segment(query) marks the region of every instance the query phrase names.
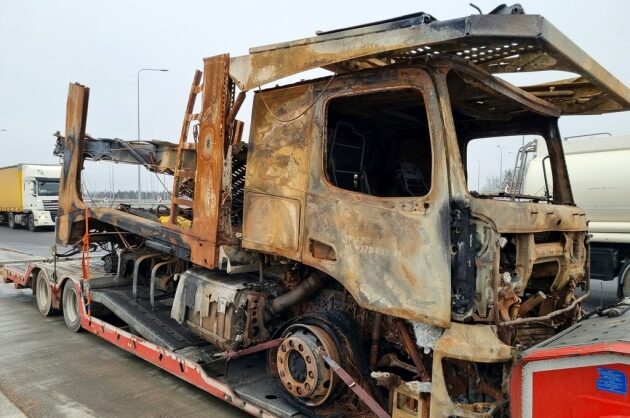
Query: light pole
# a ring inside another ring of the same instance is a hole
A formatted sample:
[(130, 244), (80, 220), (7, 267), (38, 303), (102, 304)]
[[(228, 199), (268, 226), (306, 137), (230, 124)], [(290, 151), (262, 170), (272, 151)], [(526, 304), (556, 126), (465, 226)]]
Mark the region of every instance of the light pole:
[(500, 150), (500, 163), (499, 182), (499, 191), (501, 190), (502, 182), (502, 177), (503, 173), (502, 166), (502, 161), (503, 149), (507, 147), (504, 146), (498, 145), (497, 146)]
[(480, 173), (481, 169), (480, 160), (477, 158), (476, 160), (478, 164), (478, 168), (477, 185), (477, 192), (480, 193)]
[[(166, 69), (144, 68), (140, 68), (137, 73), (137, 141), (140, 142), (140, 74), (144, 71), (151, 71), (166, 72), (170, 70)], [(141, 205), (142, 203), (141, 177), (141, 167), (142, 166), (138, 165), (138, 176), (137, 180), (138, 184), (138, 204)]]

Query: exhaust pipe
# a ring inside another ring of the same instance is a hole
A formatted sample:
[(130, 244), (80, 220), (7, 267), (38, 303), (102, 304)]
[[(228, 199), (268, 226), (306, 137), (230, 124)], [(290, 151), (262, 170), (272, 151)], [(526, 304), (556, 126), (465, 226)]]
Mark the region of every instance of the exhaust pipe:
[(317, 271), (312, 273), (305, 279), (294, 289), (273, 299), (269, 305), (265, 314), (264, 321), (268, 322), (292, 306), (293, 306), (318, 292), (323, 287), (327, 281), (327, 277)]

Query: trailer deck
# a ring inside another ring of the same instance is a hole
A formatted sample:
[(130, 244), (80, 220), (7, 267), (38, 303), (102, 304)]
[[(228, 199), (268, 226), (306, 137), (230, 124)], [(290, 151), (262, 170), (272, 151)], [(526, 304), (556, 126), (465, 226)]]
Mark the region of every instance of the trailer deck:
[[(169, 303), (167, 299), (155, 301), (155, 308), (151, 307), (148, 295), (140, 289), (135, 299), (132, 284), (112, 286), (112, 275), (105, 274), (100, 263), (91, 264), (92, 279), (87, 281), (80, 278), (82, 273), (80, 259), (58, 262), (12, 263), (0, 266), (0, 273), (5, 283), (12, 282), (16, 288), (30, 287), (31, 274), (39, 270), (45, 270), (50, 278), (57, 276), (57, 281), (50, 286), (60, 288), (64, 280), (73, 280), (83, 299), (80, 309), (81, 327), (95, 335), (139, 357), (223, 400), (228, 402), (252, 415), (260, 417), (299, 417), (303, 415), (295, 406), (287, 401), (281, 387), (273, 381), (266, 371), (265, 352), (259, 352), (231, 360), (226, 359), (219, 350), (195, 335), (187, 331), (173, 320), (164, 308)], [(87, 313), (87, 289), (89, 289), (92, 302), (99, 303), (116, 317), (104, 312), (104, 319)], [(266, 399), (262, 405), (260, 399)]]

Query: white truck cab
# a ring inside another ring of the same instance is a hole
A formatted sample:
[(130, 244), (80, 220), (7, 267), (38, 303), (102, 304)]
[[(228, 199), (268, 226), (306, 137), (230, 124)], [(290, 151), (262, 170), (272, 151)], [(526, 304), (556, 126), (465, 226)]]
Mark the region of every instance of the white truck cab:
[(58, 165), (20, 164), (15, 166), (0, 168), (0, 187), (4, 192), (0, 198), (0, 222), (5, 221), (11, 229), (20, 226), (28, 227), (32, 232), (42, 227), (54, 227), (58, 209), (59, 181), (62, 167)]

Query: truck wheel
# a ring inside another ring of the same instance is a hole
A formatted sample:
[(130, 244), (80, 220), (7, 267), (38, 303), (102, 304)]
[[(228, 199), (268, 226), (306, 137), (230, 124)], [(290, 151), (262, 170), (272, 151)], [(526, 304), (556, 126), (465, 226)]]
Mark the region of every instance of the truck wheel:
[(29, 212), (27, 220), (28, 228), (28, 229), (33, 232), (37, 231), (39, 228), (36, 226), (35, 226), (33, 214)]
[(267, 361), (268, 371), (275, 379), (286, 399), (300, 409), (306, 411), (323, 411), (347, 389), (337, 376), (324, 361), (320, 354), (320, 350), (325, 351), (329, 356), (354, 376), (366, 375), (367, 367), (356, 331), (356, 324), (350, 316), (337, 310), (306, 315), (295, 319), (283, 330), (281, 336), (284, 340), (278, 348), (269, 350)]
[(622, 298), (630, 297), (630, 260), (627, 260), (622, 266), (620, 270), (618, 279), (621, 284), (622, 282)]
[(16, 229), (17, 226), (15, 222), (15, 217), (14, 213), (9, 213), (8, 216), (8, 227), (11, 229)]
[(79, 307), (79, 298), (76, 291), (74, 282), (71, 280), (67, 280), (64, 286), (62, 298), (63, 314), (65, 322), (69, 330), (73, 332), (79, 332), (81, 329)]
[(46, 274), (44, 270), (40, 270), (34, 278), (32, 286), (35, 292), (38, 308), (40, 312), (43, 316), (51, 316), (53, 313), (51, 295), (51, 290), (46, 280)]

